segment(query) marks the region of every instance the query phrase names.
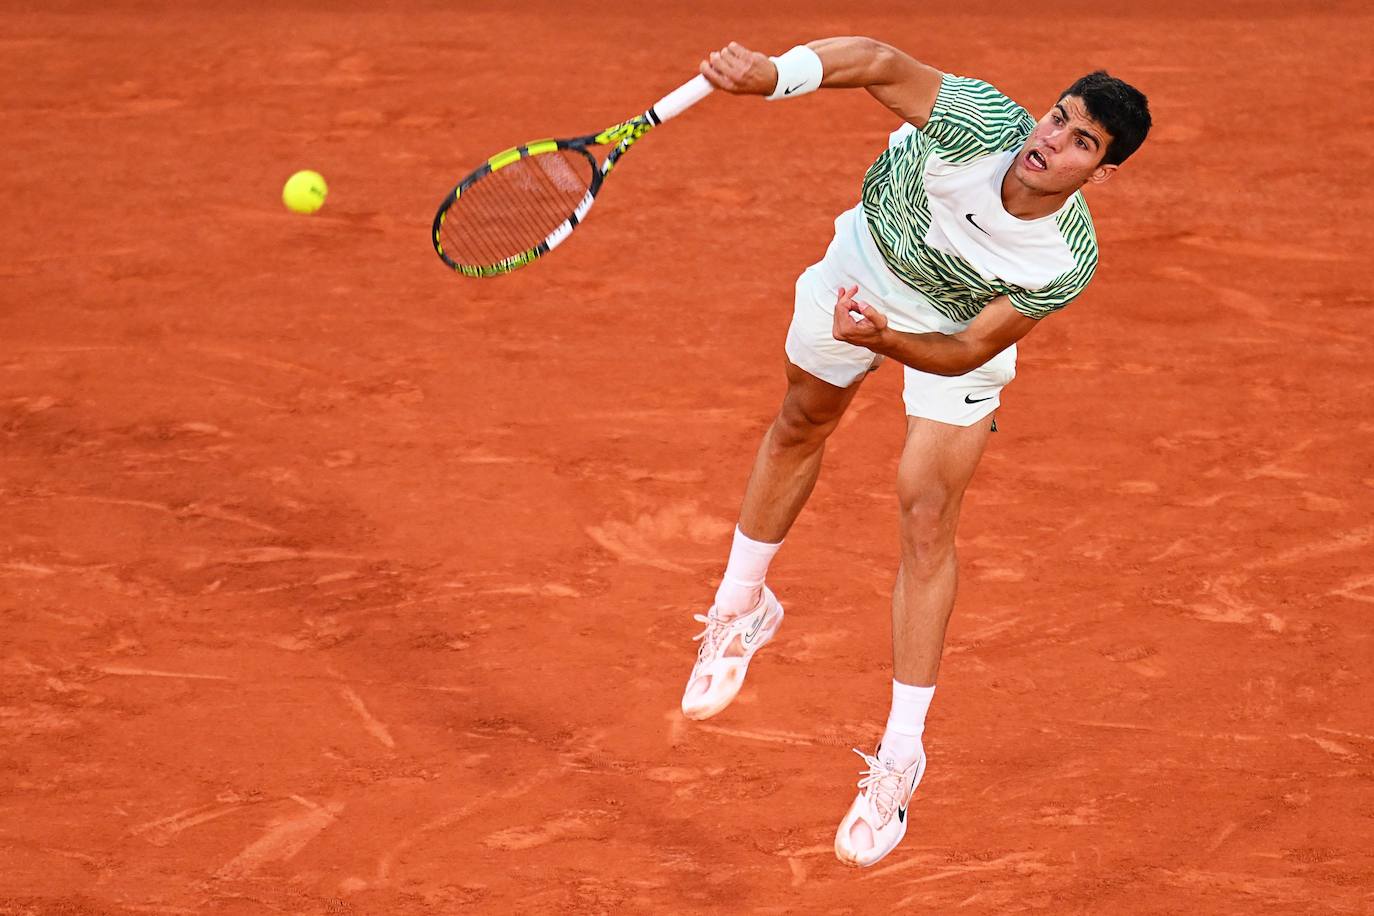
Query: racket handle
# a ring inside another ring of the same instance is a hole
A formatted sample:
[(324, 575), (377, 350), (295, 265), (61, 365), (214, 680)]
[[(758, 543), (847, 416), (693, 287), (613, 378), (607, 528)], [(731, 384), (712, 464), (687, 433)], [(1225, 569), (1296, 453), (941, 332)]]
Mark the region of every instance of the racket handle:
[(697, 75), (655, 103), (646, 114), (652, 123), (659, 124), (676, 116), (703, 99), (715, 89), (703, 75)]

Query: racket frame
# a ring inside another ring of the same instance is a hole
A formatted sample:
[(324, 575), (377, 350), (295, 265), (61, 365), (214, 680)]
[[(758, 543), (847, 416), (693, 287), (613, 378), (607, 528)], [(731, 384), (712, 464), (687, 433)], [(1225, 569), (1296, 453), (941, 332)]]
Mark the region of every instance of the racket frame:
[[(650, 130), (704, 98), (713, 89), (703, 76), (698, 76), (658, 101), (643, 114), (611, 126), (600, 132), (572, 138), (538, 140), (499, 152), (462, 179), (446, 197), (438, 209), (432, 225), (432, 241), (436, 252), (445, 264), (460, 274), (473, 277), (491, 277), (508, 273), (537, 259), (560, 245), (585, 218), (607, 175), (629, 147)], [(568, 217), (535, 246), (490, 265), (460, 264), (448, 255), (443, 248), (442, 228), (452, 207), (468, 189), (480, 180), (523, 159), (560, 150), (572, 150), (585, 155), (592, 165), (592, 177), (587, 191)], [(613, 145), (604, 162), (598, 163), (589, 147)]]

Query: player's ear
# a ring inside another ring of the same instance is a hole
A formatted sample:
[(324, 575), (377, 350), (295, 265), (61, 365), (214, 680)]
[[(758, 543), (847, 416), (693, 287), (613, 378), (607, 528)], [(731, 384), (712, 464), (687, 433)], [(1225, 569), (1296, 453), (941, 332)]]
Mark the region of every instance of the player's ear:
[(1100, 164), (1089, 177), (1089, 182), (1096, 184), (1102, 184), (1111, 178), (1114, 173), (1118, 170), (1119, 166), (1114, 164)]

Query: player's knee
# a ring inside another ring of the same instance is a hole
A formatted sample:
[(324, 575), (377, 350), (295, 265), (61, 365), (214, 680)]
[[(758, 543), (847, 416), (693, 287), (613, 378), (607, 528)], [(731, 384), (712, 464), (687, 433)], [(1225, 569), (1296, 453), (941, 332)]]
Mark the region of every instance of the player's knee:
[(953, 551), (957, 512), (957, 497), (938, 485), (903, 490), (901, 498), (900, 528), (904, 560), (938, 562)]
[(838, 425), (840, 415), (818, 410), (799, 399), (786, 398), (773, 425), (772, 436), (774, 446), (782, 448), (817, 445), (822, 443)]

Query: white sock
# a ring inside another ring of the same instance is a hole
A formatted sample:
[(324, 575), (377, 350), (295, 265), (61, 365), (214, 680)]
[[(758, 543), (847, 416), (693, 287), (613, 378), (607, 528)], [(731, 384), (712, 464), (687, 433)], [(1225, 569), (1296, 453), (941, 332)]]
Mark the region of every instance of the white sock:
[(752, 611), (758, 603), (768, 566), (782, 543), (764, 543), (747, 538), (737, 525), (725, 573), (715, 596), (715, 604), (720, 615), (729, 618)]
[(881, 757), (896, 764), (902, 770), (914, 763), (922, 751), (921, 738), (924, 730), (925, 720), (936, 686), (917, 686), (900, 683), (894, 679), (892, 704), (881, 746)]

